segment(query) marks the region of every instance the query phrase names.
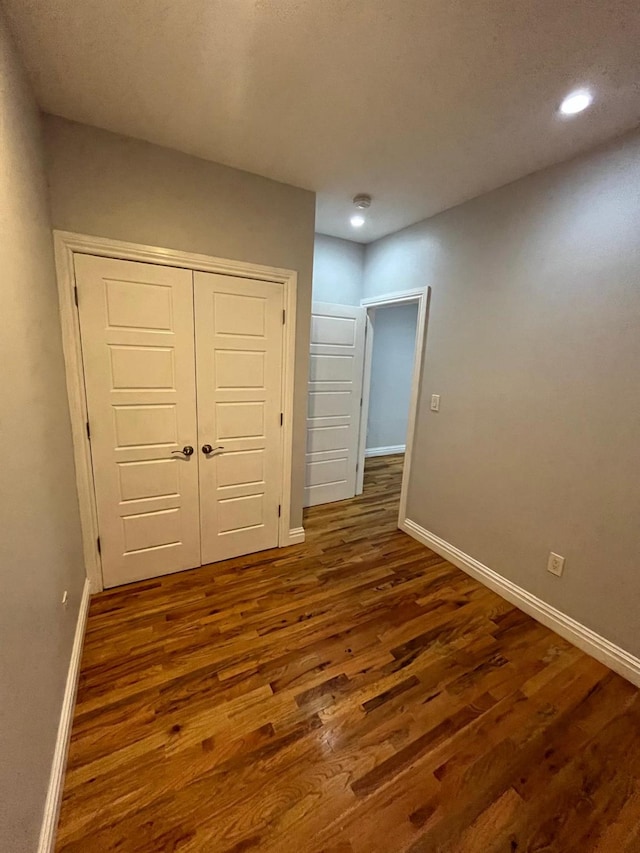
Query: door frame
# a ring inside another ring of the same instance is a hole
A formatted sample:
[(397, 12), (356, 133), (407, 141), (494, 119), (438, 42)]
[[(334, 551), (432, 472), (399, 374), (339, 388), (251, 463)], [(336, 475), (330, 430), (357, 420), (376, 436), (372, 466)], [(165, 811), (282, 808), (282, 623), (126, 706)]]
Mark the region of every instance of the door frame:
[(71, 426), (85, 569), (92, 593), (103, 591), (102, 563), (98, 547), (98, 524), (92, 463), (87, 428), (88, 419), (78, 310), (77, 310), (73, 256), (77, 253), (229, 275), (283, 284), (285, 315), (283, 346), (282, 402), (283, 410), (282, 451), (283, 467), (281, 505), (278, 533), (278, 548), (304, 541), (304, 529), (290, 527), (291, 482), (292, 470), (297, 279), (297, 271), (146, 245), (54, 229), (53, 234), (64, 361)]
[(363, 364), (363, 376), (361, 398), (358, 451), (356, 481), (356, 496), (362, 494), (363, 488), (367, 432), (370, 395), (374, 329), (372, 316), (368, 309), (365, 309), (365, 334)]
[(362, 493), (365, 460), (366, 438), (370, 391), (374, 330), (375, 323), (370, 318), (377, 308), (406, 304), (417, 303), (418, 308), (412, 377), (404, 462), (398, 520), (398, 526), (405, 521), (408, 486), (412, 461), (413, 448), (423, 366), (431, 292), (431, 286), (385, 294), (375, 297), (362, 299), (359, 304), (366, 309), (367, 321), (367, 338), (365, 344), (365, 360), (363, 374), (363, 388), (361, 414), (357, 488), (356, 494)]

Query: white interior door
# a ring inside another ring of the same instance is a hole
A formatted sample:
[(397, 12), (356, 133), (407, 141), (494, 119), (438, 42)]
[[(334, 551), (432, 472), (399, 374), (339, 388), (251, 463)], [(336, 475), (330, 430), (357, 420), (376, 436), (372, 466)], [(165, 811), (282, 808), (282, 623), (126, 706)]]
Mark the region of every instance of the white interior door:
[(360, 425), (364, 340), (365, 308), (325, 303), (313, 303), (312, 312), (307, 432), (305, 495), (305, 507), (350, 498), (355, 495)]
[(200, 565), (200, 539), (197, 453), (185, 456), (180, 449), (197, 444), (192, 271), (149, 264), (76, 254), (75, 267), (95, 487), (105, 588)]
[[(282, 414), (283, 288), (278, 284), (196, 271), (194, 275), (195, 302), (200, 474), (200, 508), (203, 564), (277, 546), (279, 507), (282, 490)], [(202, 452), (205, 445), (212, 447), (212, 452)]]

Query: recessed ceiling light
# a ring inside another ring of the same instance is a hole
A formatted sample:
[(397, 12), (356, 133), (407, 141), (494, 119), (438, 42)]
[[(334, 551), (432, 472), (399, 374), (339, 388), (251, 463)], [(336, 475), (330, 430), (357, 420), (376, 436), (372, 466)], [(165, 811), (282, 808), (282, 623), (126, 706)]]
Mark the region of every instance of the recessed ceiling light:
[(352, 226), (358, 228), (364, 225), (366, 219), (362, 215), (356, 214), (351, 217), (350, 221)]
[(564, 115), (573, 115), (581, 112), (590, 106), (593, 101), (593, 94), (587, 89), (581, 89), (573, 92), (566, 96), (560, 106), (560, 112)]

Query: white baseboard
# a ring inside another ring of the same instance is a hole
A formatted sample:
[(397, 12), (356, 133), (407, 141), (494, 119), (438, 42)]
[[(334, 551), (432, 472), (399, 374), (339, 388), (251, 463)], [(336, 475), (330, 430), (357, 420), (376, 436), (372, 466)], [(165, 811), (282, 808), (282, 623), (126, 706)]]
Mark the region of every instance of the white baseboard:
[(640, 659), (636, 657), (502, 576), (488, 567), (409, 519), (405, 519), (400, 525), (400, 529), (445, 558), (453, 564), (549, 628), (635, 685), (640, 687)]
[(305, 532), (303, 527), (289, 529), (288, 540), (285, 544), (288, 545), (302, 544), (305, 540)]
[(365, 456), (366, 458), (404, 453), (406, 449), (406, 444), (400, 445), (369, 448), (365, 449)]
[(71, 732), (85, 631), (90, 599), (90, 584), (87, 578), (84, 585), (77, 621), (57, 736), (48, 790), (45, 804), (42, 827), (38, 847), (38, 853), (54, 853), (56, 832), (61, 802), (68, 749)]

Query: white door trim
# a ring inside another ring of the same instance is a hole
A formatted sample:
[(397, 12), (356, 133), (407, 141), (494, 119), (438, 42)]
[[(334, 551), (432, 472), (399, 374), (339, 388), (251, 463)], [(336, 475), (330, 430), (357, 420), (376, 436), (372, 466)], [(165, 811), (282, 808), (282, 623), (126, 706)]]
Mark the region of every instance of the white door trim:
[(361, 300), (360, 305), (367, 308), (378, 307), (415, 302), (419, 302), (430, 288), (426, 287), (402, 291), (399, 291), (375, 297), (367, 298)]
[[(418, 407), (420, 384), (423, 365), (431, 287), (427, 287), (395, 292), (361, 300), (360, 305), (367, 310), (367, 316), (377, 308), (408, 303), (417, 303), (418, 309), (415, 346), (406, 443), (398, 521), (399, 528), (404, 521), (406, 514), (407, 493), (411, 467), (414, 436)], [(363, 471), (366, 447), (366, 423), (363, 429), (361, 423), (358, 469)], [(370, 385), (373, 333), (371, 339), (371, 347), (367, 346), (365, 352), (364, 378)], [(361, 418), (366, 418), (369, 413), (363, 407)], [(367, 409), (369, 388), (362, 392), (367, 395)], [(374, 332), (375, 327), (372, 322), (370, 329)]]
[(362, 494), (364, 485), (364, 460), (363, 451), (366, 447), (371, 381), (371, 374), (373, 351), (373, 338), (374, 332), (373, 321), (369, 311), (365, 309), (365, 342), (363, 368), (363, 379), (361, 396), (362, 402), (360, 413), (359, 438), (356, 487), (356, 495)]
[(296, 271), (156, 247), (136, 244), (65, 231), (53, 230), (63, 348), (71, 424), (85, 565), (92, 592), (103, 590), (102, 568), (97, 546), (98, 526), (90, 448), (86, 430), (87, 414), (79, 321), (75, 303), (74, 253), (88, 254), (125, 260), (131, 260), (275, 282), (283, 284), (286, 316), (283, 346), (282, 402), (283, 406), (283, 451), (282, 510), (279, 522), (279, 548), (299, 541), (299, 530), (290, 531), (291, 478), (292, 471), (293, 421), (297, 279)]

